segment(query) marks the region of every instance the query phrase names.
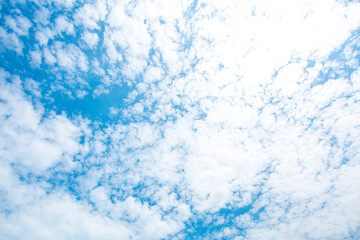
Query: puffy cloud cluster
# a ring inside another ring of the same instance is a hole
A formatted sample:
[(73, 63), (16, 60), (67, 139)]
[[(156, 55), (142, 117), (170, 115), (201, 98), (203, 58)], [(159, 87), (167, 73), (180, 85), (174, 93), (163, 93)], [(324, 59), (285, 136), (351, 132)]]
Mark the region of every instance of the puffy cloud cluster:
[[(41, 1), (19, 5), (33, 7), (35, 13), (25, 15), (25, 10), (11, 8), (15, 3), (5, 5), (17, 15), (1, 15), (0, 40), (1, 54), (13, 54), (24, 63), (11, 69), (5, 62), (0, 74), (0, 127), (1, 191), (0, 232), (5, 239), (31, 237), (35, 239), (87, 238), (92, 239), (353, 239), (359, 238), (360, 214), (356, 205), (360, 201), (359, 184), (360, 91), (359, 48), (360, 5), (340, 1), (262, 1), (254, 3), (250, 1), (97, 1), (92, 2), (58, 1), (46, 4)], [(126, 92), (121, 104), (108, 105), (109, 122), (92, 121), (70, 111), (55, 93), (60, 92), (80, 106), (90, 91), (92, 98), (114, 103), (112, 91), (116, 86)], [(31, 77), (18, 69), (26, 65)], [(48, 79), (41, 79), (39, 72), (47, 75)]]

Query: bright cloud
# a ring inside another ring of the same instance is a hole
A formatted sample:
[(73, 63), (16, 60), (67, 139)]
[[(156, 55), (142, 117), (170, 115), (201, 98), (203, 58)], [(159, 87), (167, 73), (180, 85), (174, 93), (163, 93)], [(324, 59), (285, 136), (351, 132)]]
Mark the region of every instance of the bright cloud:
[(271, 239), (358, 239), (360, 226), (359, 194), (360, 82), (360, 5), (354, 1), (225, 1), (101, 1), (1, 2), (0, 29), (0, 202), (0, 235), (7, 239)]

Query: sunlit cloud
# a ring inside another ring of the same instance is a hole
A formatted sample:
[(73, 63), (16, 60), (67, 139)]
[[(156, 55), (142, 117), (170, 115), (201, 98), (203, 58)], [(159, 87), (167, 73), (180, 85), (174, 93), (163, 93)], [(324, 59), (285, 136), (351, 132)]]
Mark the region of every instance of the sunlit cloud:
[(7, 239), (358, 239), (360, 226), (360, 192), (359, 164), (360, 112), (359, 98), (360, 84), (360, 6), (358, 1), (271, 1), (150, 1), (145, 0), (133, 1), (99, 0), (95, 1), (0, 1), (0, 236)]

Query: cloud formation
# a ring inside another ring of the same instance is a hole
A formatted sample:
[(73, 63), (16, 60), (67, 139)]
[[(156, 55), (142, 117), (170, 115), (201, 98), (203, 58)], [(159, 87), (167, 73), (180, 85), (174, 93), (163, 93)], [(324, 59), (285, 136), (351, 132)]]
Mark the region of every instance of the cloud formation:
[(0, 87), (0, 234), (6, 239), (20, 238), (47, 239), (336, 239), (359, 239), (360, 213), (356, 205), (360, 200), (359, 188), (360, 86), (360, 62), (359, 47), (360, 5), (349, 1), (261, 1), (254, 3), (250, 1), (105, 1), (63, 1), (1, 2), (0, 51), (1, 56)]

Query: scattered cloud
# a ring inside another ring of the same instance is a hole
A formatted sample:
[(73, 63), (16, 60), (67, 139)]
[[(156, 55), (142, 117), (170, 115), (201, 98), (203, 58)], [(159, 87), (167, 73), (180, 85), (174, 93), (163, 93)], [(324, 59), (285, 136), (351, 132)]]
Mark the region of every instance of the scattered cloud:
[(12, 50), (16, 52), (17, 54), (22, 55), (23, 48), (23, 44), (16, 34), (14, 33), (8, 33), (4, 28), (0, 27), (0, 34), (1, 50), (2, 52), (6, 49)]
[(27, 36), (28, 34), (29, 29), (32, 25), (30, 21), (26, 18), (22, 16), (17, 16), (14, 18), (15, 17), (6, 16), (5, 19), (6, 25), (18, 35), (21, 36)]
[(283, 0), (254, 2), (248, 1), (107, 1), (79, 2), (63, 1), (2, 4), (0, 33), (1, 66), (0, 75), (0, 202), (0, 234), (6, 239), (20, 238), (47, 239), (81, 238), (92, 239), (358, 239), (360, 222), (356, 204), (360, 201), (359, 187), (360, 111), (359, 104), (360, 56), (359, 44), (360, 6), (353, 1), (307, 1), (291, 2)]

